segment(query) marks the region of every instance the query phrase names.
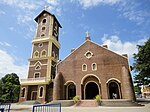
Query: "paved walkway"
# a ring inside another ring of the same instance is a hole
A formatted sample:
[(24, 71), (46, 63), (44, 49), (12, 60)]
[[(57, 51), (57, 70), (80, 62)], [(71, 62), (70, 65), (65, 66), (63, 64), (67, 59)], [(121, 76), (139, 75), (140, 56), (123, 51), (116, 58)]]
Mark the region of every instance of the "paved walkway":
[[(139, 107), (102, 107), (104, 106), (96, 107), (62, 107), (62, 112), (150, 112), (150, 102), (149, 104), (145, 104), (145, 106)], [(11, 107), (11, 112), (32, 112), (32, 105), (24, 105), (12, 104)]]

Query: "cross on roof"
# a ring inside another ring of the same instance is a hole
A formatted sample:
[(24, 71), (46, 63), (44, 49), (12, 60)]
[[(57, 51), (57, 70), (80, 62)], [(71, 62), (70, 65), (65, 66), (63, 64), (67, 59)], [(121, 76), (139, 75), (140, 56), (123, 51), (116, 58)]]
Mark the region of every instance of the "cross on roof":
[(44, 6), (44, 10), (47, 10), (49, 7), (50, 6)]
[(88, 32), (84, 32), (86, 33), (86, 37), (89, 37), (90, 32), (86, 31)]

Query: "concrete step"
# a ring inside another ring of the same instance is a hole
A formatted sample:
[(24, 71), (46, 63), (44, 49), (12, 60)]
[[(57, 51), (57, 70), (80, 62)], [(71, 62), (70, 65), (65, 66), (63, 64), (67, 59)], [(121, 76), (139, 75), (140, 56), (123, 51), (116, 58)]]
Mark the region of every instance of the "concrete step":
[(67, 107), (72, 106), (75, 104), (73, 100), (56, 100), (49, 103), (61, 103), (62, 108), (63, 107)]
[(110, 100), (111, 99), (107, 100), (101, 100), (101, 106), (105, 106), (116, 107), (127, 107), (138, 106), (142, 106), (144, 105), (139, 104), (136, 102), (130, 101), (132, 100), (122, 99), (116, 99)]
[(29, 105), (40, 104), (38, 101), (33, 100), (30, 100), (26, 101), (19, 103), (21, 105)]
[(74, 106), (83, 107), (98, 107), (99, 105), (97, 101), (93, 100), (81, 100), (74, 105)]

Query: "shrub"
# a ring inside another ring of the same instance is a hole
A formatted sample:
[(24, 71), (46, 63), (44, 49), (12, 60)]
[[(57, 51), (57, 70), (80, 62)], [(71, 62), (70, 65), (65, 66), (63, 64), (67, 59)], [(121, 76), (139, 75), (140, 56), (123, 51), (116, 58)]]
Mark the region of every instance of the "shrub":
[(100, 95), (96, 95), (95, 98), (95, 99), (98, 103), (101, 99), (101, 96)]
[(74, 96), (73, 99), (76, 104), (79, 100), (79, 96)]

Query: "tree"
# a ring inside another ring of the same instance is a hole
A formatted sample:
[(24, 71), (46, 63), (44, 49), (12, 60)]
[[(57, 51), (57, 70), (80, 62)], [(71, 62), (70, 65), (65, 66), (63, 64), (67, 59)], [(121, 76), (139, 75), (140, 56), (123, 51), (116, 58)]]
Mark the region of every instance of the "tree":
[(138, 84), (139, 85), (145, 85), (150, 84), (150, 37), (144, 45), (137, 45), (138, 49), (138, 53), (136, 54), (134, 54), (134, 59), (135, 63), (133, 65), (134, 69), (136, 73), (134, 78), (134, 82)]
[(13, 73), (10, 74), (8, 74), (3, 77), (0, 81), (0, 100), (3, 101), (7, 101), (5, 100), (9, 101), (7, 100), (12, 101), (10, 100), (14, 101), (12, 100), (18, 100), (20, 88), (19, 76), (18, 78), (17, 74)]

